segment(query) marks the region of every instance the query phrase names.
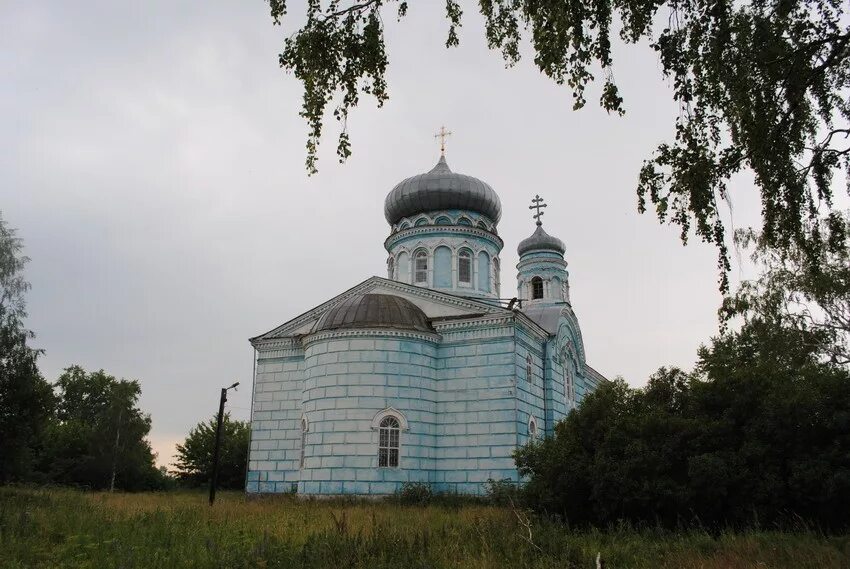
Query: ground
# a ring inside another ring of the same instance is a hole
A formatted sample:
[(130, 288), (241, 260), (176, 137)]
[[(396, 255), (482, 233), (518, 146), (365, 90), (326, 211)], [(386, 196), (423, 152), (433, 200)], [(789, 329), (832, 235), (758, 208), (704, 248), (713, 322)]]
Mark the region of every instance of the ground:
[(850, 536), (825, 536), (809, 530), (792, 533), (761, 531), (713, 536), (700, 532), (673, 533), (656, 530), (613, 529), (606, 531), (573, 531), (563, 525), (546, 521), (530, 521), (526, 514), (511, 508), (459, 502), (422, 507), (383, 502), (321, 501), (298, 501), (288, 496), (248, 500), (240, 493), (222, 493), (212, 509), (201, 492), (130, 494), (85, 493), (71, 490), (0, 487), (0, 568), (275, 568), (279, 567), (401, 569), (412, 568), (593, 568), (600, 552), (607, 568), (842, 568), (850, 567)]

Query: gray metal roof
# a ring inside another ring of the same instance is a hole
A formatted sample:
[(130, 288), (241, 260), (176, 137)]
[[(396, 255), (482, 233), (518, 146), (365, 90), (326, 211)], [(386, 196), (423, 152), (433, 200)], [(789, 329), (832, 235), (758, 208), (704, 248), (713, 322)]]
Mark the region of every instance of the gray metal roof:
[(405, 179), (394, 187), (385, 200), (385, 217), (390, 224), (396, 223), (402, 218), (425, 212), (454, 209), (474, 211), (487, 216), (495, 223), (499, 221), (501, 214), (501, 205), (498, 195), (488, 184), (474, 177), (452, 172), (446, 162), (445, 157), (441, 156), (440, 160), (431, 171)]
[(535, 250), (545, 250), (556, 251), (562, 254), (566, 252), (566, 247), (563, 241), (555, 237), (551, 236), (542, 229), (542, 224), (538, 224), (537, 228), (533, 234), (519, 243), (517, 251), (520, 256), (526, 253)]
[(416, 330), (424, 332), (434, 332), (422, 310), (408, 300), (397, 296), (384, 294), (360, 294), (352, 297), (332, 308), (322, 315), (313, 327), (311, 332), (326, 330), (353, 328), (387, 328), (405, 330)]

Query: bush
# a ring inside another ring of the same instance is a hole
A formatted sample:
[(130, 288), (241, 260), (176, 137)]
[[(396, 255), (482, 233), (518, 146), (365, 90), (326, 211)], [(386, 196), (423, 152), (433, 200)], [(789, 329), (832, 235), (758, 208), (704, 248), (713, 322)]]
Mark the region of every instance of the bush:
[(422, 506), (427, 505), (431, 502), (433, 495), (430, 485), (426, 483), (418, 482), (405, 482), (402, 486), (396, 493), (395, 497), (399, 503), (406, 505), (417, 505)]
[(489, 479), (485, 485), (486, 495), (489, 502), (495, 505), (502, 506), (519, 506), (522, 502), (522, 493), (517, 482), (510, 479), (497, 480)]
[(726, 527), (771, 526), (797, 521), (836, 531), (850, 527), (850, 382), (848, 369), (819, 360), (815, 339), (798, 331), (749, 323), (738, 332), (715, 339), (709, 348), (702, 348), (696, 372), (663, 369), (651, 377), (645, 389), (633, 389), (621, 380), (603, 385), (555, 427), (554, 437), (518, 450), (515, 456), (521, 473), (529, 479), (523, 490), (529, 505), (538, 511), (565, 517), (569, 522), (604, 526), (622, 521), (671, 527), (690, 525), (718, 528)]

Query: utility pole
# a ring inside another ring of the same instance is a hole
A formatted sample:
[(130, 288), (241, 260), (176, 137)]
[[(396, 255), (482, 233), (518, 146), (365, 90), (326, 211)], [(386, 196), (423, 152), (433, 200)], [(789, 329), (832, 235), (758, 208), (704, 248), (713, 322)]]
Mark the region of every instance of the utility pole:
[(112, 471), (109, 491), (111, 494), (114, 490), (117, 466), (117, 457), (120, 438), (120, 426), (123, 409), (122, 407), (119, 411), (117, 420), (115, 441), (113, 449)]
[(209, 502), (210, 506), (214, 505), (218, 474), (218, 466), (220, 450), (221, 435), (225, 402), (227, 399), (227, 390), (234, 389), (240, 384), (236, 382), (229, 387), (221, 389), (220, 403), (217, 421), (216, 437), (214, 451), (212, 467), (212, 473), (210, 485)]

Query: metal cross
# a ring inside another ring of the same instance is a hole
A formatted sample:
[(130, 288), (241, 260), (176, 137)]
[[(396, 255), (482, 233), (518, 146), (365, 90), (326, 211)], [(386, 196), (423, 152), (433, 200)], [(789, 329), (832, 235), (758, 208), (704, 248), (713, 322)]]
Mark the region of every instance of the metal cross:
[(536, 223), (539, 227), (542, 225), (541, 216), (546, 212), (541, 212), (541, 209), (547, 207), (547, 204), (543, 203), (543, 199), (537, 194), (533, 200), (532, 198), (533, 205), (529, 206), (529, 209), (536, 209), (536, 214), (532, 217), (536, 219)]
[(441, 126), (440, 131), (434, 135), (434, 138), (440, 138), (441, 150), (441, 155), (444, 156), (445, 154), (445, 141), (446, 137), (452, 135), (452, 131), (447, 131), (444, 126)]

